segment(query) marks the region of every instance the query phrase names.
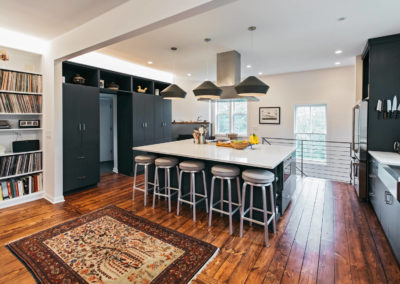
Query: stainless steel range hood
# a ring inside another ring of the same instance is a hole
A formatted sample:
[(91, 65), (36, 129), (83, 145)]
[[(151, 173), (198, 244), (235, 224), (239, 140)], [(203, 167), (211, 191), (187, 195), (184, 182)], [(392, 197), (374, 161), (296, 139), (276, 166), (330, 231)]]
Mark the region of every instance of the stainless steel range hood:
[(223, 90), (220, 100), (238, 100), (259, 101), (259, 99), (255, 97), (242, 97), (238, 95), (234, 87), (240, 83), (241, 75), (241, 55), (237, 51), (233, 50), (231, 51), (225, 52), (217, 54), (217, 86)]

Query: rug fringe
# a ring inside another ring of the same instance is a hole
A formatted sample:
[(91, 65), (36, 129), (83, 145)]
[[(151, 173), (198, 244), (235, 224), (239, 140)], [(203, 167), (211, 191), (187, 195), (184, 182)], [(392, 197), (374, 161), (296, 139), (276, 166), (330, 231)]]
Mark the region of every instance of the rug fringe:
[(216, 257), (220, 250), (220, 248), (217, 248), (217, 249), (214, 253), (210, 258), (196, 274), (192, 277), (188, 283), (190, 283), (197, 278), (197, 277), (208, 265), (212, 260)]

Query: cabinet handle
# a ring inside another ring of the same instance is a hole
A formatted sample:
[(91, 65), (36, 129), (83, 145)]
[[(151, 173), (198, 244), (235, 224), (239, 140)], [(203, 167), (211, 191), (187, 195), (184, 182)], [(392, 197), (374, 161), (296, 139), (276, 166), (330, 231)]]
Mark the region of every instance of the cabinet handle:
[(76, 179), (78, 179), (82, 180), (86, 178), (86, 176), (81, 176)]
[(86, 125), (87, 124), (83, 123), (83, 131), (86, 131)]
[(142, 128), (145, 128), (145, 123), (142, 123)]
[(148, 123), (146, 121), (145, 123), (145, 127), (147, 128), (148, 127)]
[(82, 129), (82, 126), (80, 122), (79, 124), (79, 131), (83, 130)]
[(78, 156), (77, 159), (85, 159), (85, 156)]

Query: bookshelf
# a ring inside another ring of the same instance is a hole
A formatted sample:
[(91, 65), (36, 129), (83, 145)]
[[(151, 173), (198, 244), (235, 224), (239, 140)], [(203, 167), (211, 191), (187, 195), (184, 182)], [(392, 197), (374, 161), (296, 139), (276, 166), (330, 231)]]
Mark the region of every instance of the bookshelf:
[(42, 75), (37, 73), (27, 72), (9, 69), (0, 68), (0, 120), (7, 120), (12, 127), (0, 129), (0, 144), (6, 148), (6, 153), (0, 154), (0, 209), (43, 198), (43, 150), (12, 153), (12, 142), (16, 140), (25, 140), (38, 139), (42, 146), (43, 136), (43, 128), (18, 128), (18, 121), (32, 119), (39, 120), (42, 125)]

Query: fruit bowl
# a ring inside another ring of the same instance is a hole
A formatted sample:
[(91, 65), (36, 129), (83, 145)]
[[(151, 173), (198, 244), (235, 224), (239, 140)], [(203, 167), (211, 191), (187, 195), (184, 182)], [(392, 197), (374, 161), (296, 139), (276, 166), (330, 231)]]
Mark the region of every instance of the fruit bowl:
[(247, 141), (240, 141), (235, 140), (231, 141), (231, 144), (232, 148), (242, 150), (248, 147), (249, 146), (249, 142)]

